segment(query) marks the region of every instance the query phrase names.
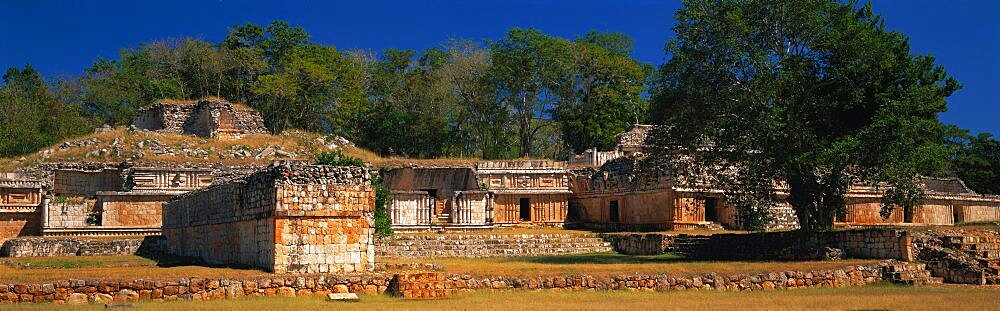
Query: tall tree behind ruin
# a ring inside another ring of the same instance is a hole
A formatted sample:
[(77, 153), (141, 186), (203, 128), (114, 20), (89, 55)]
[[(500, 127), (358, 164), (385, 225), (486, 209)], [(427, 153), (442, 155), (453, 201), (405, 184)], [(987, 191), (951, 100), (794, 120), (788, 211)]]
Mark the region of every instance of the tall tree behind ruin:
[[(788, 201), (798, 214), (803, 230), (823, 230), (830, 227), (837, 213), (844, 209), (846, 189), (855, 182), (890, 184), (886, 197), (911, 206), (922, 195), (913, 180), (918, 171), (941, 154), (941, 125), (936, 116), (946, 110), (946, 98), (961, 86), (928, 56), (912, 55), (906, 35), (886, 30), (882, 18), (872, 12), (870, 5), (815, 0), (801, 1), (767, 1), (687, 0), (676, 15), (675, 38), (666, 45), (671, 58), (661, 69), (655, 117), (668, 126), (658, 127), (650, 139), (657, 159), (663, 160), (678, 152), (692, 157), (693, 168), (700, 168), (731, 196), (734, 202), (770, 202), (777, 199), (775, 180), (788, 186)], [(737, 207), (744, 209), (766, 206), (749, 204)]]
[(513, 28), (502, 38), (490, 44), (493, 80), (497, 83), (499, 99), (504, 106), (510, 107), (518, 133), (518, 148), (519, 156), (530, 156), (537, 135), (542, 127), (553, 126), (550, 116), (558, 95), (558, 90), (568, 83), (570, 69), (573, 64), (571, 43), (567, 40), (546, 35), (535, 29), (525, 29)]
[(636, 61), (630, 57), (633, 44), (632, 39), (621, 33), (604, 33), (592, 31), (573, 41), (572, 51), (574, 60), (567, 82), (560, 84), (558, 101), (553, 118), (559, 122), (563, 139), (575, 153), (580, 153), (589, 148), (596, 148), (600, 150), (609, 150), (615, 142), (616, 135), (628, 129), (631, 124), (645, 123), (648, 102), (642, 95), (646, 86), (646, 77), (651, 70), (650, 66)]

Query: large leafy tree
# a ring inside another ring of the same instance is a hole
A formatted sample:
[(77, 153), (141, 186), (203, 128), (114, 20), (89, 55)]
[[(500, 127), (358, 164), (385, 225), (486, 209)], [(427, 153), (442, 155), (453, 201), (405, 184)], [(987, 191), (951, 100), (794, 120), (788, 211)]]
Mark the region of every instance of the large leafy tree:
[(3, 82), (0, 86), (0, 143), (0, 156), (11, 156), (23, 154), (46, 147), (66, 137), (85, 133), (93, 129), (93, 122), (84, 116), (79, 106), (64, 104), (36, 70), (27, 64), (23, 69), (9, 68), (3, 76)]
[(885, 29), (883, 19), (871, 11), (871, 5), (825, 0), (781, 1), (745, 0), (690, 0), (677, 12), (676, 37), (666, 45), (671, 58), (662, 68), (654, 117), (667, 126), (658, 127), (649, 140), (656, 146), (654, 159), (668, 159), (679, 153), (688, 165), (679, 166), (697, 170), (725, 191), (739, 209), (757, 211), (780, 199), (777, 187), (787, 189), (787, 200), (797, 212), (803, 230), (822, 230), (830, 227), (836, 214), (844, 209), (846, 191), (854, 182), (888, 186), (886, 198), (907, 207), (919, 202), (921, 193), (913, 178), (922, 169), (944, 154), (937, 114), (946, 110), (946, 98), (961, 87), (929, 56), (912, 54), (906, 35)]
[(491, 62), (491, 74), (497, 86), (499, 99), (503, 105), (511, 110), (518, 136), (518, 147), (519, 157), (532, 155), (535, 140), (542, 128), (553, 125), (549, 117), (558, 97), (558, 93), (568, 82), (570, 69), (573, 65), (571, 42), (544, 34), (536, 29), (525, 29), (513, 28), (502, 38), (490, 44)]
[(592, 31), (573, 42), (573, 65), (570, 69), (569, 78), (561, 87), (554, 117), (559, 122), (564, 140), (576, 154), (593, 147), (599, 150), (608, 150), (614, 143), (616, 135), (624, 131), (632, 124), (644, 122), (647, 108), (646, 99), (641, 97), (645, 89), (646, 76), (649, 71), (648, 66), (640, 63), (630, 57), (633, 41), (626, 35), (619, 33), (603, 33)]

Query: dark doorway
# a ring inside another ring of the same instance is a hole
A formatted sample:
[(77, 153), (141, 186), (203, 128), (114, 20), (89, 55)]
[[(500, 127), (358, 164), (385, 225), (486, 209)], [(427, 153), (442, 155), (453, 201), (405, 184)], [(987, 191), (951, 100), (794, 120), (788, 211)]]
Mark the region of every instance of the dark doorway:
[(612, 200), (609, 204), (609, 221), (615, 223), (620, 222), (619, 203), (617, 200)]
[(528, 198), (519, 198), (519, 217), (521, 221), (531, 221), (530, 199)]
[(713, 222), (718, 221), (717, 198), (705, 198), (705, 221), (711, 221)]

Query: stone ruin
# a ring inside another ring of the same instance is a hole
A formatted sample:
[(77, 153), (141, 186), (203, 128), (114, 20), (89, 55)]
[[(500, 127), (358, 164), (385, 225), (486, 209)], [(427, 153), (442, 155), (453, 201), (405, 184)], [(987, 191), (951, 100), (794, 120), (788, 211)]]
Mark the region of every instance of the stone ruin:
[(132, 124), (135, 128), (168, 133), (185, 134), (207, 137), (239, 137), (244, 135), (268, 133), (260, 113), (249, 107), (241, 104), (236, 104), (220, 99), (204, 99), (195, 101), (162, 101), (151, 106), (141, 109), (135, 113)]
[(249, 176), (182, 195), (165, 204), (163, 211), (163, 234), (167, 240), (169, 252), (175, 255), (197, 258), (211, 264), (253, 266), (277, 273), (314, 273), (372, 271), (374, 267), (374, 191), (368, 169), (360, 167), (336, 167), (281, 163)]
[(560, 225), (565, 223), (568, 214), (569, 182), (569, 171), (563, 162), (544, 160), (512, 160), (508, 161), (482, 161), (475, 167), (413, 167), (392, 169), (386, 173), (386, 184), (392, 191), (392, 199), (388, 208), (395, 229), (425, 229), (433, 226), (457, 228), (491, 228), (498, 225)]

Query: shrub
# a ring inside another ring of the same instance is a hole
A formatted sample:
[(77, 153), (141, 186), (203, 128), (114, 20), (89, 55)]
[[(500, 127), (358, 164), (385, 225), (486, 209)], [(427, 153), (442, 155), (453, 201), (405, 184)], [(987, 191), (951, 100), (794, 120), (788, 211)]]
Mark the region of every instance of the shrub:
[(358, 158), (347, 156), (343, 154), (339, 149), (334, 151), (320, 153), (316, 155), (316, 163), (321, 165), (342, 166), (365, 166), (364, 161)]

